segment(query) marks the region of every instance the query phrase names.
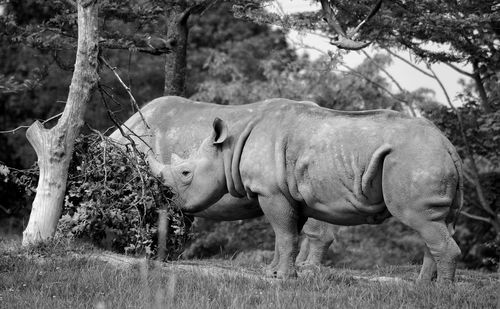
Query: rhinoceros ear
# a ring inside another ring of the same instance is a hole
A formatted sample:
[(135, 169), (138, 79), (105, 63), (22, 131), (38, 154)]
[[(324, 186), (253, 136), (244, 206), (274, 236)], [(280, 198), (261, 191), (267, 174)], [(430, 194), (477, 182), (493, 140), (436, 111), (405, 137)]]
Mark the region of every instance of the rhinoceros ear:
[(223, 143), (226, 139), (228, 135), (228, 130), (227, 126), (225, 122), (219, 118), (215, 118), (213, 124), (213, 128), (214, 130), (212, 136), (212, 141), (214, 145), (219, 145)]
[(183, 159), (178, 156), (177, 154), (173, 153), (172, 152), (171, 157), (170, 164), (173, 165), (178, 165), (182, 163)]

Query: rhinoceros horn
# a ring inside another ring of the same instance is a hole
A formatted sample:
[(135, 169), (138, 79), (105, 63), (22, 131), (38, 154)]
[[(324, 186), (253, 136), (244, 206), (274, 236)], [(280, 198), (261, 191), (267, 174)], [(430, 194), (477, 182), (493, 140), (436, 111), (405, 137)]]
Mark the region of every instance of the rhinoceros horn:
[(176, 165), (180, 164), (183, 160), (181, 157), (174, 153), (171, 154), (171, 159), (170, 161), (171, 165)]
[(170, 179), (171, 173), (167, 173), (167, 171), (170, 171), (170, 166), (162, 163), (156, 159), (153, 155), (149, 154), (147, 157), (147, 161), (153, 174), (156, 176), (162, 177), (165, 183), (171, 183), (172, 179)]

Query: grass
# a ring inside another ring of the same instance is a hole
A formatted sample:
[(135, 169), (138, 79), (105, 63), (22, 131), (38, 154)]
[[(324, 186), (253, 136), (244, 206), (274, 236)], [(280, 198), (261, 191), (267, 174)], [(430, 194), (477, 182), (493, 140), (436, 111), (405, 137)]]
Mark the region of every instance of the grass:
[[(497, 308), (500, 288), (498, 275), (465, 270), (458, 270), (456, 285), (441, 285), (437, 284), (421, 285), (412, 282), (418, 271), (418, 266), (385, 267), (373, 270), (354, 271), (347, 269), (325, 268), (295, 280), (282, 281), (224, 275), (208, 276), (198, 272), (167, 270), (150, 263), (143, 263), (131, 268), (117, 268), (103, 262), (84, 257), (72, 257), (71, 252), (83, 253), (93, 249), (83, 246), (76, 247), (67, 243), (56, 243), (48, 246), (28, 249), (20, 248), (18, 241), (0, 242), (0, 308), (483, 308)], [(258, 271), (260, 264), (221, 260), (200, 261), (200, 263), (224, 265), (231, 268), (241, 268)], [(358, 275), (371, 277), (378, 276), (397, 276), (410, 281), (403, 283), (384, 283), (353, 279)]]

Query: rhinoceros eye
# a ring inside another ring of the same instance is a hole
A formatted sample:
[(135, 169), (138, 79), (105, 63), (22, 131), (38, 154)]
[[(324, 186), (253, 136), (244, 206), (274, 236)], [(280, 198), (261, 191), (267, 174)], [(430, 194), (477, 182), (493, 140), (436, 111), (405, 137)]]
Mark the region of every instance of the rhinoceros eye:
[(181, 172), (182, 175), (186, 177), (190, 175), (190, 171), (185, 170)]

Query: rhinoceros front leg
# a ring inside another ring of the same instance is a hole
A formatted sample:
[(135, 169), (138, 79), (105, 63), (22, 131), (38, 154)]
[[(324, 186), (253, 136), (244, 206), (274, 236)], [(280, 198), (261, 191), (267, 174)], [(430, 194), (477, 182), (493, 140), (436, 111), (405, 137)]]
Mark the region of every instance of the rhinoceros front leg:
[(273, 259), (269, 265), (267, 266), (265, 270), (267, 275), (272, 276), (276, 276), (278, 268), (279, 260), (279, 253), (278, 244), (275, 240), (275, 245)]
[(272, 262), (277, 262), (277, 267), (270, 267), (268, 271), (279, 278), (286, 278), (297, 277), (297, 272), (295, 266), (295, 261), (298, 250), (298, 216), (290, 204), (284, 196), (273, 196), (271, 197), (259, 197), (259, 202), (265, 215), (271, 224), (275, 233), (275, 258)]

